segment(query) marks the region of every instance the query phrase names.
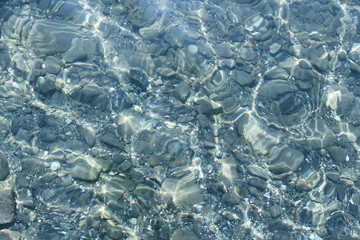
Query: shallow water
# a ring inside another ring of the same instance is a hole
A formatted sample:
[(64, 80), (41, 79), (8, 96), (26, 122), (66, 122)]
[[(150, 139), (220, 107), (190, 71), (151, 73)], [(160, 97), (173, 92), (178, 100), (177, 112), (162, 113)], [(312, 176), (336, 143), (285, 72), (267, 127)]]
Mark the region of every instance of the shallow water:
[(77, 1), (26, 0), (22, 1), (0, 1), (1, 36), (0, 41), (0, 141), (0, 238), (9, 239), (240, 239), (359, 239), (359, 210), (360, 62), (360, 25), (358, 21), (360, 2), (355, 0), (339, 1), (216, 0), (202, 1), (105, 0)]

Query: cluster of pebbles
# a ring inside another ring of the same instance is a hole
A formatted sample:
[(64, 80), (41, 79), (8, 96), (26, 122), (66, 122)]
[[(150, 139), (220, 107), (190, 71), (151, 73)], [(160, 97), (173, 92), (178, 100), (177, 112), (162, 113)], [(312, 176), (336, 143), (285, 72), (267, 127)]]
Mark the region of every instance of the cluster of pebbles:
[(208, 240), (237, 239), (360, 239), (360, 28), (360, 2), (356, 0), (301, 0), (289, 1), (267, 0), (215, 0), (199, 1), (155, 0), (0, 0), (1, 30), (0, 51), (0, 239), (105, 239)]

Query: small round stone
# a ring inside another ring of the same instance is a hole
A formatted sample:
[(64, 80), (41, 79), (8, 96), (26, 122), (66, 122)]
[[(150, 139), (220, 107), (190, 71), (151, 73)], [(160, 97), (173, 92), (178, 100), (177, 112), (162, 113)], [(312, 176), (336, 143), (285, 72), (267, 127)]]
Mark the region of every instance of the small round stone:
[(274, 43), (270, 45), (270, 54), (274, 55), (278, 53), (281, 47), (281, 45), (277, 43)]
[(198, 47), (195, 45), (192, 44), (187, 47), (188, 51), (192, 54), (194, 54), (198, 53)]
[(54, 171), (58, 170), (60, 167), (60, 163), (57, 161), (53, 162), (51, 162), (50, 167), (51, 170)]
[(311, 63), (307, 60), (305, 59), (301, 59), (299, 62), (299, 66), (303, 69), (311, 69), (312, 67)]
[(282, 213), (282, 208), (278, 205), (272, 205), (274, 206), (270, 207), (270, 213), (273, 218), (275, 218), (281, 215)]
[(346, 52), (344, 50), (340, 50), (338, 53), (338, 58), (341, 60), (346, 60), (347, 56)]

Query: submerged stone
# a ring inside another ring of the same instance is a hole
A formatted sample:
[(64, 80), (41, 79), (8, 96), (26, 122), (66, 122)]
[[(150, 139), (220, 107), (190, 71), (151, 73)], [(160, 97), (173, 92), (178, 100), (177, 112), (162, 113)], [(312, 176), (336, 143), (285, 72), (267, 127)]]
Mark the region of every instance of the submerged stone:
[(157, 70), (156, 70), (158, 74), (164, 77), (171, 77), (175, 75), (176, 75), (175, 71), (170, 68), (169, 68), (159, 67), (161, 68), (157, 68)]
[(270, 45), (270, 49), (268, 50), (270, 50), (270, 54), (275, 55), (278, 53), (281, 48), (281, 45), (277, 43), (274, 43)]
[(134, 134), (140, 129), (142, 121), (144, 121), (143, 117), (138, 113), (134, 111), (129, 111), (125, 112), (125, 111), (118, 115), (117, 122), (117, 135), (123, 140), (127, 142), (129, 142)]
[(100, 88), (97, 84), (93, 83), (89, 83), (82, 87), (80, 86), (75, 89), (70, 95), (73, 99), (85, 104), (92, 106), (101, 110), (107, 110), (111, 108), (111, 103), (108, 94), (104, 89)]
[(304, 69), (312, 69), (312, 67), (311, 63), (307, 60), (305, 59), (301, 59), (299, 62), (299, 66)]
[(52, 74), (57, 74), (59, 73), (61, 69), (61, 65), (62, 63), (59, 59), (52, 56), (48, 56), (45, 61), (44, 63), (45, 71)]
[(265, 180), (267, 180), (269, 178), (268, 174), (265, 169), (262, 168), (256, 165), (251, 165), (247, 166), (247, 169), (250, 174), (264, 179)]
[(250, 177), (248, 181), (249, 185), (255, 187), (260, 190), (263, 191), (267, 188), (267, 183), (263, 179), (256, 177)]
[(157, 13), (157, 9), (153, 6), (146, 4), (144, 4), (145, 1), (143, 1), (138, 2), (134, 2), (136, 6), (131, 6), (132, 10), (128, 17), (130, 18), (132, 24), (136, 27), (142, 27), (150, 25), (156, 20)]
[(272, 205), (274, 206), (270, 207), (269, 211), (272, 217), (274, 218), (279, 217), (282, 213), (282, 208), (278, 205)]
[(326, 107), (328, 107), (332, 110), (338, 112), (336, 113), (341, 114), (346, 113), (350, 111), (353, 105), (354, 99), (353, 93), (348, 91), (346, 88), (337, 86), (328, 86), (326, 89), (325, 97), (324, 98), (324, 102), (326, 105)]
[(238, 70), (233, 70), (230, 76), (231, 78), (232, 79), (242, 86), (248, 87), (252, 87), (255, 83), (255, 78), (247, 72)]
[(92, 181), (97, 180), (101, 171), (102, 167), (98, 160), (95, 159), (91, 157), (79, 157), (72, 163), (71, 176), (75, 179), (85, 181)]
[(213, 111), (213, 107), (211, 103), (206, 99), (197, 99), (195, 103), (196, 103), (196, 105), (195, 107), (197, 111), (198, 111), (200, 115), (201, 114), (211, 115), (211, 114)]
[(296, 184), (296, 189), (299, 191), (308, 191), (314, 188), (319, 182), (321, 178), (320, 174), (317, 172), (315, 171), (310, 174), (308, 174), (303, 178), (300, 179)]
[(200, 205), (203, 201), (203, 195), (201, 190), (198, 185), (193, 182), (188, 180), (185, 178), (174, 179), (168, 178), (163, 183), (161, 187), (161, 192), (164, 199), (170, 198), (178, 208), (182, 209), (187, 210), (193, 209), (194, 205)]
[(86, 60), (90, 59), (97, 49), (97, 40), (91, 36), (81, 31), (74, 25), (54, 20), (37, 20), (34, 24), (29, 32), (25, 45), (34, 50), (34, 52), (40, 56), (44, 56), (59, 53), (64, 53), (64, 60), (71, 62), (78, 60)]
[(10, 223), (14, 220), (15, 214), (15, 203), (13, 194), (13, 190), (11, 187), (7, 182), (0, 182), (0, 224), (6, 224)]
[(139, 29), (139, 33), (143, 39), (153, 39), (157, 37), (162, 31), (162, 26), (157, 22), (156, 22), (150, 26), (141, 28)]
[(132, 83), (137, 87), (141, 90), (139, 91), (145, 91), (148, 85), (148, 77), (144, 72), (139, 69), (131, 69), (130, 72), (129, 78), (131, 82)]
[(115, 148), (122, 150), (123, 150), (124, 146), (123, 142), (119, 139), (115, 133), (110, 130), (109, 129), (106, 133), (99, 138), (100, 140), (100, 141), (109, 146)]
[(291, 171), (296, 171), (297, 169), (301, 164), (304, 160), (304, 158), (303, 153), (297, 150), (287, 147), (285, 147), (273, 153), (270, 160), (269, 170), (274, 173), (277, 174), (285, 173)]
[(48, 76), (44, 77), (39, 77), (36, 82), (37, 90), (42, 94), (46, 96), (47, 95), (52, 95), (56, 89), (55, 81), (54, 77)]
[(158, 195), (155, 191), (155, 190), (147, 186), (143, 185), (137, 185), (135, 191), (134, 189), (133, 193), (138, 199), (141, 205), (142, 205), (146, 208), (149, 208), (155, 204), (158, 200)]
[(271, 98), (275, 100), (277, 100), (283, 95), (288, 93), (292, 93), (297, 91), (297, 88), (286, 81), (282, 80), (275, 80), (267, 82), (261, 87), (261, 88), (258, 95)]
[(164, 36), (164, 40), (168, 42), (173, 48), (181, 48), (186, 44), (192, 43), (194, 41), (189, 37), (188, 33), (178, 26), (174, 26), (173, 28), (172, 26)]
[[(129, 56), (129, 60), (128, 61), (129, 65), (134, 72), (135, 73), (139, 72), (140, 71), (144, 71), (148, 76), (154, 74), (155, 64), (152, 58), (149, 54), (145, 53), (134, 53)], [(147, 82), (140, 81), (139, 83), (144, 87), (147, 83)], [(166, 51), (166, 48), (163, 50)]]
[(95, 143), (96, 137), (94, 130), (91, 128), (86, 127), (82, 126), (79, 126), (79, 132), (82, 136), (84, 139), (86, 143), (89, 147), (93, 147)]
[(247, 61), (251, 61), (255, 59), (257, 55), (251, 44), (247, 43), (246, 44), (245, 43), (241, 49), (240, 47), (239, 53), (239, 57), (244, 60)]
[(175, 87), (174, 92), (175, 97), (179, 99), (181, 102), (185, 103), (187, 101), (188, 97), (190, 94), (191, 89), (189, 84), (184, 81), (182, 81)]
[(0, 181), (4, 180), (8, 175), (9, 175), (10, 171), (7, 158), (6, 157), (4, 153), (0, 151)]
[(184, 228), (176, 229), (172, 235), (171, 238), (171, 240), (197, 240), (199, 239), (194, 232), (189, 229), (185, 227)]
[[(18, 232), (7, 229), (3, 229), (1, 230), (0, 231), (0, 239), (7, 240), (19, 240), (21, 236), (22, 235)], [(1, 6), (1, 2), (0, 0), (0, 4)]]
[(337, 146), (333, 146), (329, 148), (329, 152), (331, 157), (333, 158), (335, 162), (339, 163), (343, 163), (345, 162), (347, 157), (349, 157), (349, 151), (344, 148)]
[(278, 79), (287, 80), (289, 77), (289, 75), (287, 71), (282, 68), (272, 68), (265, 72), (264, 77), (264, 79)]
[(118, 176), (114, 176), (112, 177), (108, 177), (104, 179), (105, 180), (100, 183), (97, 193), (97, 195), (101, 201), (111, 208), (114, 209), (119, 209), (120, 207), (121, 201), (123, 196), (125, 192), (129, 187), (132, 183), (132, 182), (124, 178)]
[(293, 75), (297, 81), (298, 86), (301, 90), (305, 90), (306, 91), (312, 88), (316, 77), (315, 73), (311, 70), (313, 69), (301, 68), (300, 66), (296, 65), (293, 69)]
[(233, 50), (232, 52), (230, 44), (226, 43), (221, 43), (217, 45), (215, 49), (216, 53), (221, 57), (228, 58), (230, 58), (234, 56)]
[(257, 119), (250, 115), (250, 117), (246, 112), (240, 116), (236, 122), (236, 129), (239, 134), (244, 136), (244, 137), (259, 154), (265, 155), (269, 154), (272, 150), (274, 148), (279, 144), (280, 140), (280, 135), (276, 133), (274, 134), (270, 132), (268, 128), (262, 124)]
[(233, 193), (226, 193), (222, 195), (222, 201), (226, 204), (230, 206), (234, 206), (240, 204), (241, 202), (241, 200), (239, 196)]

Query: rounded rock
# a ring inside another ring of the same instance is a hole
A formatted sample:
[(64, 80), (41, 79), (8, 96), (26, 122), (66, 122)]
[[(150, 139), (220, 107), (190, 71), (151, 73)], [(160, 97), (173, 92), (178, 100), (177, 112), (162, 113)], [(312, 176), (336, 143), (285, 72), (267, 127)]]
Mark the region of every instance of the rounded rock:
[(344, 50), (340, 50), (338, 53), (338, 56), (339, 60), (346, 60), (347, 56), (346, 52)]
[(272, 205), (274, 206), (270, 207), (270, 215), (274, 218), (279, 217), (282, 213), (282, 208), (278, 205)]
[(197, 54), (198, 52), (198, 47), (196, 45), (190, 44), (190, 46), (189, 44), (187, 48), (188, 50), (191, 54)]
[(299, 62), (299, 66), (304, 69), (311, 69), (312, 67), (311, 63), (307, 60), (303, 59), (302, 58)]
[(6, 157), (4, 154), (5, 153), (0, 152), (0, 181), (4, 180), (9, 174), (10, 172), (7, 158)]
[(50, 167), (51, 170), (54, 171), (58, 170), (60, 167), (60, 163), (57, 161), (53, 162), (51, 162)]
[(185, 228), (182, 228), (175, 230), (172, 236), (171, 235), (171, 240), (197, 240), (199, 239), (194, 232), (189, 229), (184, 227)]
[(71, 176), (75, 179), (85, 181), (92, 181), (96, 180), (99, 176), (101, 170), (101, 166), (98, 162), (98, 161), (93, 158), (87, 157), (78, 157), (73, 164), (73, 166), (71, 172)]
[(281, 48), (281, 45), (277, 43), (274, 43), (270, 45), (270, 54), (275, 55), (278, 53)]

